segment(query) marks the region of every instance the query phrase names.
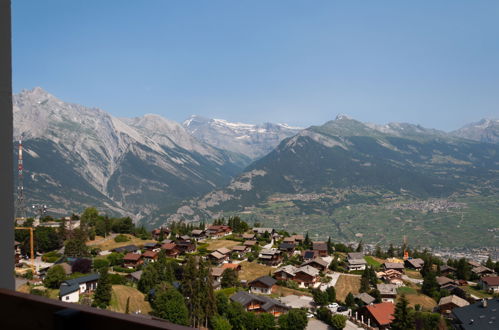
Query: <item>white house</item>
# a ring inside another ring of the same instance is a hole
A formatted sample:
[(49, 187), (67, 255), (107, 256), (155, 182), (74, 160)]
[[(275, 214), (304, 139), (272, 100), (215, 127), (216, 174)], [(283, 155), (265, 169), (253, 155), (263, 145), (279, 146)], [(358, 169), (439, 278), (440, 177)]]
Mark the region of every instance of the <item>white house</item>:
[(65, 302), (70, 302), (74, 303), (79, 301), (80, 294), (87, 292), (91, 292), (95, 290), (97, 286), (97, 282), (99, 278), (99, 274), (90, 274), (74, 279), (68, 280), (62, 283), (60, 287), (60, 291), (59, 295), (61, 300)]

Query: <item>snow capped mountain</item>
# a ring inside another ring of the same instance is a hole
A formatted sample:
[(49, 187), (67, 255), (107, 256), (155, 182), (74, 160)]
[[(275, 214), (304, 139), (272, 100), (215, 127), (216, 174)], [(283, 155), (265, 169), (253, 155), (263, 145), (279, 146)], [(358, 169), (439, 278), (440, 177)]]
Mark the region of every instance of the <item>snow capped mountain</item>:
[(26, 194), (30, 202), (44, 201), (54, 209), (80, 211), (83, 207), (94, 205), (112, 211), (138, 215), (137, 218), (153, 214), (158, 209), (175, 203), (182, 199), (205, 193), (218, 186), (227, 182), (247, 164), (248, 160), (241, 156), (219, 150), (196, 140), (179, 124), (156, 115), (149, 115), (132, 119), (118, 119), (99, 109), (63, 102), (39, 87), (14, 96), (14, 117), (15, 137), (22, 135), (26, 152), (25, 163)]
[(478, 122), (469, 124), (451, 133), (456, 136), (472, 140), (490, 143), (499, 143), (499, 119), (483, 119)]
[(216, 147), (245, 155), (253, 159), (261, 157), (268, 153), (279, 144), (282, 140), (299, 132), (301, 128), (289, 126), (285, 124), (278, 124), (266, 123), (259, 125), (240, 123), (235, 123), (220, 119), (210, 119), (195, 115), (193, 115), (183, 122), (183, 126), (194, 136), (198, 139)]

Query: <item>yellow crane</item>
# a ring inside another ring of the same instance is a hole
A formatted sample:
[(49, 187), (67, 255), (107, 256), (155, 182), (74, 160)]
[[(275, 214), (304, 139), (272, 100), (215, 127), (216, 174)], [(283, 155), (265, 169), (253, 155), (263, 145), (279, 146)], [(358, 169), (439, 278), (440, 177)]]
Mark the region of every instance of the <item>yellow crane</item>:
[(36, 269), (34, 261), (34, 234), (33, 227), (15, 227), (16, 230), (29, 230), (30, 234), (30, 258), (32, 267), (35, 273), (36, 271)]

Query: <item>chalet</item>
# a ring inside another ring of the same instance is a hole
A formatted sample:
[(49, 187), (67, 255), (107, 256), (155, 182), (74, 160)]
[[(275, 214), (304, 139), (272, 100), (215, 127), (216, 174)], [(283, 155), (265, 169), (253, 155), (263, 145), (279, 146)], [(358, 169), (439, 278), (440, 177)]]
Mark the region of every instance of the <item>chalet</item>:
[(182, 235), (178, 237), (177, 241), (182, 242), (187, 242), (185, 241), (189, 242), (191, 241), (191, 237), (188, 235)]
[(363, 258), (359, 259), (347, 259), (347, 267), (349, 271), (360, 270), (365, 270), (366, 268), (367, 263), (365, 259)]
[(276, 279), (282, 281), (293, 280), (298, 269), (298, 268), (291, 265), (287, 265), (285, 266), (280, 268), (273, 274)]
[(468, 261), (468, 264), (473, 268), (479, 267), (483, 265), (479, 264), (481, 263), (472, 260)]
[(390, 325), (394, 318), (395, 306), (392, 302), (384, 302), (376, 304), (369, 305), (362, 307), (359, 311), (360, 317), (363, 321), (366, 324), (370, 327), (381, 329), (389, 329)]
[(295, 248), (295, 244), (293, 243), (281, 243), (278, 248), (281, 252), (286, 253), (289, 255), (292, 255), (294, 252)]
[(456, 329), (468, 330), (479, 329), (487, 330), (498, 329), (499, 322), (498, 317), (499, 303), (499, 299), (491, 299), (487, 300), (482, 300), (476, 303), (466, 306), (452, 309), (452, 317), (454, 321)]
[(385, 283), (392, 284), (399, 286), (403, 285), (402, 275), (404, 275), (402, 273), (396, 270), (390, 269), (389, 270), (382, 272), (376, 273), (377, 277), (381, 278)]
[(212, 268), (211, 269), (211, 275), (214, 281), (215, 282), (220, 283), (221, 281), (222, 275), (223, 277), (223, 271), (224, 273), (225, 269), (221, 267), (214, 267)]
[(436, 281), (441, 289), (443, 288), (450, 289), (451, 289), (451, 285), (452, 286), (456, 287), (460, 285), (459, 284), (458, 282), (454, 280), (444, 276), (438, 276), (437, 278), (436, 276)]
[(222, 267), (224, 270), (229, 269), (231, 269), (237, 272), (239, 272), (242, 268), (240, 264), (228, 263), (224, 263), (222, 266)]
[(397, 286), (392, 284), (377, 284), (376, 286), (378, 291), (380, 292), (380, 295), (383, 302), (394, 302), (396, 298), (397, 294)]
[(305, 262), (301, 265), (301, 267), (306, 266), (310, 266), (315, 268), (320, 271), (324, 271), (326, 270), (328, 266), (328, 262), (323, 259), (319, 257), (316, 258)]
[(143, 272), (142, 270), (139, 270), (126, 275), (126, 278), (130, 281), (136, 283), (140, 280)]
[(196, 251), (196, 247), (195, 243), (190, 240), (181, 241), (183, 240), (176, 242), (176, 249), (178, 250), (180, 254), (191, 253)]
[(225, 254), (223, 254), (217, 251), (214, 251), (208, 255), (208, 259), (209, 259), (216, 264), (220, 264), (219, 265), (223, 263), (229, 259), (229, 256)]
[(404, 261), (404, 263), (405, 267), (416, 270), (421, 270), (424, 265), (424, 260), (420, 258), (416, 258), (412, 259), (408, 259)]
[(308, 250), (306, 250), (302, 252), (302, 257), (304, 261), (307, 261), (315, 259), (315, 258), (319, 257), (319, 255), (318, 251)]
[(144, 249), (149, 250), (159, 250), (159, 249), (161, 245), (158, 243), (152, 242), (148, 242), (150, 243), (145, 243), (144, 245)]
[(237, 254), (239, 258), (241, 258), (248, 252), (249, 248), (246, 246), (243, 245), (240, 245), (232, 247), (232, 253), (233, 253)]
[(258, 313), (269, 313), (277, 317), (287, 312), (290, 308), (278, 301), (264, 296), (259, 296), (251, 294), (246, 292), (241, 291), (236, 293), (230, 297), (231, 300), (240, 304), (248, 311)]
[(59, 293), (60, 300), (67, 302), (77, 303), (79, 300), (81, 294), (94, 291), (97, 287), (97, 283), (99, 278), (99, 274), (90, 274), (85, 276), (69, 280), (64, 281), (60, 286)]
[(133, 253), (129, 253), (125, 255), (123, 259), (123, 266), (126, 268), (135, 268), (139, 266), (144, 262), (143, 258), (141, 254)]
[(364, 253), (360, 252), (351, 252), (347, 254), (347, 259), (364, 259)]
[(127, 245), (125, 246), (119, 247), (114, 249), (113, 251), (119, 253), (135, 253), (139, 251), (140, 249), (135, 245)]
[(272, 293), (274, 288), (275, 288), (276, 280), (273, 278), (269, 276), (263, 276), (256, 279), (249, 283), (250, 292), (254, 293), (265, 294), (270, 294)]
[(367, 293), (363, 292), (353, 296), (361, 305), (369, 305), (374, 303), (376, 299)]
[(294, 281), (299, 283), (300, 286), (306, 287), (313, 286), (319, 279), (319, 272), (316, 268), (309, 266), (306, 266), (298, 268), (293, 279)]
[(442, 265), (440, 269), (440, 273), (444, 276), (452, 275), (455, 274), (456, 270), (456, 268), (446, 265)]
[(205, 238), (205, 232), (204, 230), (196, 229), (194, 230), (192, 230), (191, 233), (192, 238), (196, 240), (201, 240)]
[(480, 277), (494, 274), (494, 271), (484, 266), (480, 265), (480, 266), (473, 268), (471, 271), (475, 274)]
[(256, 245), (258, 245), (258, 242), (255, 240), (248, 240), (244, 242), (243, 245), (248, 247), (251, 248)]
[(230, 226), (222, 225), (211, 225), (213, 226), (209, 226), (206, 230), (206, 235), (210, 237), (214, 237), (218, 238), (230, 235), (232, 234), (232, 229)]
[(255, 238), (255, 234), (253, 233), (246, 233), (242, 235), (242, 238), (245, 240), (253, 240)]
[(275, 266), (279, 264), (281, 262), (282, 258), (280, 251), (279, 251), (275, 249), (264, 249), (260, 251), (259, 257), (259, 261), (264, 264), (271, 266)]
[(157, 261), (159, 254), (159, 253), (154, 251), (148, 250), (149, 251), (145, 251), (142, 255), (143, 259), (144, 259), (144, 263), (148, 263)]
[(304, 242), (304, 236), (302, 235), (294, 235), (290, 237), (294, 238), (295, 242), (295, 243), (299, 244)]
[(485, 277), (482, 277), (479, 282), (480, 285), (482, 289), (490, 293), (499, 293), (499, 276), (489, 276)]
[(438, 308), (439, 312), (446, 315), (450, 314), (453, 309), (455, 308), (467, 306), (469, 305), (469, 302), (455, 295), (448, 295), (450, 296), (442, 297), (440, 300), (438, 304)]
[(313, 246), (312, 250), (317, 251), (318, 255), (321, 257), (327, 257), (328, 255), (328, 248), (326, 243), (321, 241), (317, 241), (319, 242), (313, 242)]
[(295, 242), (295, 241), (294, 237), (286, 237), (283, 239), (283, 243), (290, 243), (294, 244)]
[(385, 271), (390, 269), (399, 271), (403, 273), (404, 269), (404, 265), (403, 263), (395, 262), (386, 262), (382, 264)]
[(167, 257), (176, 258), (179, 254), (180, 252), (175, 243), (165, 243), (161, 245), (161, 250), (164, 250)]

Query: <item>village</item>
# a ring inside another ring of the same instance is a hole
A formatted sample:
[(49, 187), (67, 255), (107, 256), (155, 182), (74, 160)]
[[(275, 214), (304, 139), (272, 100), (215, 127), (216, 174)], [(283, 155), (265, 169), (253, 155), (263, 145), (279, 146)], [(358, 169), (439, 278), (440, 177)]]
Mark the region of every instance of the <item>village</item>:
[[(463, 329), (485, 329), (496, 322), (499, 290), (498, 262), (490, 258), (482, 263), (463, 258), (443, 260), (427, 251), (418, 251), (405, 244), (399, 247), (364, 249), (362, 241), (348, 245), (330, 239), (326, 241), (312, 241), (307, 233), (290, 233), (272, 228), (260, 227), (258, 223), (251, 227), (237, 217), (215, 220), (213, 224), (197, 224), (173, 223), (148, 232), (125, 219), (107, 219), (92, 210), (81, 215), (61, 219), (31, 223), (39, 234), (46, 230), (65, 235), (64, 244), (56, 249), (31, 256), (27, 247), (31, 238), (27, 234), (15, 236), (24, 238), (23, 242), (16, 241), (16, 282), (18, 291), (40, 295), (70, 303), (77, 303), (111, 310), (117, 312), (159, 318), (200, 328), (239, 329), (239, 322), (230, 308), (239, 309), (261, 323), (258, 329), (286, 328), (286, 322), (303, 319), (303, 329), (400, 329), (400, 308), (410, 309), (413, 321), (426, 325), (428, 329), (445, 329), (459, 326)], [(194, 277), (206, 270), (207, 289), (207, 296), (214, 295), (216, 318), (205, 322), (192, 322), (196, 307), (180, 305), (188, 311), (186, 318), (171, 317), (169, 304), (159, 304), (163, 289), (171, 299), (197, 294), (187, 292), (190, 265), (194, 267)], [(222, 303), (229, 306), (225, 311), (220, 308)]]

